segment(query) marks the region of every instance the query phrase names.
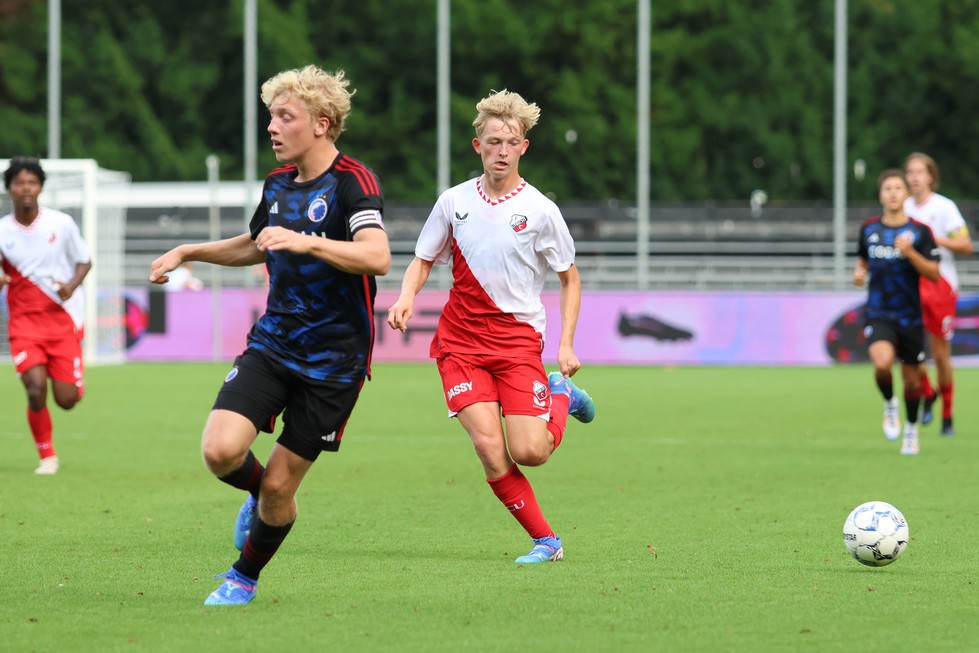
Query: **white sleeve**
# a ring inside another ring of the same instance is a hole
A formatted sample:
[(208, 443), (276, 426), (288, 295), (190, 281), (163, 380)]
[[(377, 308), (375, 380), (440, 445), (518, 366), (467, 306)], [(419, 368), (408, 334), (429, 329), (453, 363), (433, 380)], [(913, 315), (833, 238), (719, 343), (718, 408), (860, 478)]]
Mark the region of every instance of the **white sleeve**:
[(945, 209), (943, 212), (942, 236), (947, 237), (967, 225), (957, 205), (954, 201), (949, 200), (946, 204)]
[(452, 214), (446, 192), (437, 201), (424, 225), (416, 243), (415, 254), (418, 258), (440, 264), (447, 264), (451, 258), (451, 252), (452, 230), (450, 218)]
[(87, 246), (81, 235), (77, 223), (73, 220), (69, 218), (66, 222), (66, 254), (72, 266), (91, 262), (91, 257)]
[(543, 255), (550, 268), (558, 273), (568, 270), (574, 263), (575, 257), (575, 246), (566, 223), (557, 206), (552, 204), (545, 212), (546, 220), (535, 245), (536, 251)]

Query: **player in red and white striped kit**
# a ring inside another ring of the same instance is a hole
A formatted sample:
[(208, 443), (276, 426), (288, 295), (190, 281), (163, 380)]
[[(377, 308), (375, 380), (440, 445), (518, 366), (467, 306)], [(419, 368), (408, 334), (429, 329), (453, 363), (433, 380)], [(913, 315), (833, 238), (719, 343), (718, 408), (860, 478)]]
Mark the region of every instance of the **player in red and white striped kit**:
[(937, 192), (940, 173), (937, 163), (927, 154), (916, 152), (907, 157), (904, 168), (912, 193), (905, 202), (904, 210), (909, 217), (930, 227), (940, 251), (940, 277), (937, 282), (921, 277), (920, 290), (925, 331), (929, 334), (932, 356), (935, 362), (938, 393), (930, 383), (925, 362), (920, 365), (924, 404), (922, 424), (929, 424), (932, 419), (932, 405), (940, 393), (942, 400), (942, 435), (949, 436), (954, 435), (953, 416), (953, 366), (951, 358), (951, 342), (954, 335), (954, 324), (958, 294), (958, 278), (954, 256), (972, 254), (973, 246), (967, 225), (957, 206), (952, 200)]
[[(544, 517), (529, 482), (518, 467), (543, 465), (561, 442), (569, 414), (586, 423), (594, 419), (594, 405), (590, 397), (568, 379), (582, 367), (574, 351), (573, 340), (579, 312), (581, 281), (574, 262), (575, 246), (558, 207), (519, 175), (518, 163), (530, 144), (526, 134), (537, 122), (541, 110), (517, 94), (503, 90), (478, 102), (473, 147), (482, 160), (483, 174), (442, 193), (418, 237), (414, 259), (406, 271), (399, 300), (389, 309), (388, 324), (404, 332), (413, 312), (414, 299), (427, 280), (434, 263), (452, 263), (453, 284), (431, 346), (431, 356), (437, 360), (450, 417), (455, 416), (468, 432), (493, 492), (533, 539), (533, 550), (515, 560), (519, 563), (538, 563), (563, 559), (563, 545)], [(561, 335), (558, 350), (558, 371), (546, 375), (541, 358), (545, 329), (545, 312), (541, 297), (548, 268), (556, 272), (560, 282)]]
[(37, 158), (13, 158), (4, 174), (4, 184), (13, 202), (13, 212), (0, 219), (0, 288), (7, 287), (10, 348), (16, 370), (26, 389), (28, 401), (27, 418), (40, 459), (36, 474), (56, 474), (60, 465), (53, 444), (52, 421), (47, 406), (48, 378), (56, 404), (66, 410), (72, 408), (82, 397), (84, 388), (82, 350), (84, 301), (80, 286), (92, 265), (88, 249), (74, 220), (67, 214), (40, 205), (38, 201), (46, 176)]

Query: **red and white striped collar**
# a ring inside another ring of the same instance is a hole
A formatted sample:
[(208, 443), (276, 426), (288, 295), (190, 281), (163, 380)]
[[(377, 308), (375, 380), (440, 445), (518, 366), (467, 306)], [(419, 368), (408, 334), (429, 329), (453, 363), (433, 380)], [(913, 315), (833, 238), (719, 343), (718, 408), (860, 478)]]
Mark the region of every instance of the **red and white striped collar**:
[(482, 187), (482, 176), (476, 180), (476, 189), (481, 198), (486, 202), (492, 206), (497, 205), (517, 195), (527, 184), (525, 180), (521, 178), (519, 184), (510, 192), (500, 197), (493, 199), (487, 196)]

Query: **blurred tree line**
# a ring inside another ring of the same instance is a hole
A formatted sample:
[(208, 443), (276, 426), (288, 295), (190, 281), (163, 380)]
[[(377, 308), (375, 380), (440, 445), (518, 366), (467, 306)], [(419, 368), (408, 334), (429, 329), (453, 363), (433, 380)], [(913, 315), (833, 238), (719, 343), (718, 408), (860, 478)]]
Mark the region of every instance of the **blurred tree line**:
[[(654, 200), (746, 200), (754, 188), (764, 189), (773, 200), (829, 200), (832, 196), (834, 2), (802, 0), (653, 0), (651, 150)], [(136, 181), (199, 180), (205, 177), (204, 157), (213, 152), (221, 157), (223, 179), (243, 178), (243, 2), (85, 0), (62, 2), (62, 157), (97, 159), (103, 167), (130, 171)], [(522, 169), (532, 182), (561, 201), (618, 199), (631, 204), (636, 193), (636, 0), (607, 0), (573, 3), (562, 0), (452, 0), (451, 182), (457, 183), (476, 173), (480, 162), (470, 147), (475, 102), (493, 89), (509, 88), (540, 104), (543, 112)], [(979, 0), (849, 0), (849, 164), (865, 160), (868, 174), (862, 181), (849, 174), (849, 197), (873, 201), (877, 172), (902, 163), (906, 153), (920, 149), (933, 155), (943, 168), (943, 191), (958, 199), (974, 198), (979, 176), (979, 124), (974, 115), (979, 93)], [(258, 0), (258, 84), (283, 69), (314, 63), (328, 69), (343, 68), (357, 91), (347, 133), (339, 140), (341, 149), (371, 165), (381, 177), (388, 199), (428, 202), (436, 195), (436, 0)], [(47, 4), (41, 0), (0, 0), (0, 155), (47, 154)], [(265, 108), (258, 97), (258, 177), (277, 165), (267, 145)]]

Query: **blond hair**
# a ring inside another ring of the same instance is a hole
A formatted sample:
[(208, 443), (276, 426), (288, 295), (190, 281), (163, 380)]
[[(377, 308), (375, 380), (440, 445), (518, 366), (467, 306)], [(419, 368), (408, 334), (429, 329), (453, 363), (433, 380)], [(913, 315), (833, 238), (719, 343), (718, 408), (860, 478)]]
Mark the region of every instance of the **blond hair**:
[(536, 103), (529, 103), (518, 93), (510, 92), (505, 89), (498, 92), (492, 90), (490, 95), (479, 101), (476, 106), (477, 115), (473, 122), (477, 137), (481, 135), (488, 120), (496, 118), (506, 123), (515, 122), (520, 128), (522, 135), (525, 136), (538, 122), (540, 115), (540, 109)]
[(348, 91), (349, 81), (342, 70), (329, 73), (314, 65), (308, 65), (301, 69), (294, 69), (281, 72), (266, 81), (261, 88), (261, 98), (267, 108), (280, 96), (292, 97), (303, 103), (314, 121), (324, 117), (330, 122), (326, 136), (335, 142), (345, 129), (345, 121), (351, 109), (351, 98), (356, 91)]

